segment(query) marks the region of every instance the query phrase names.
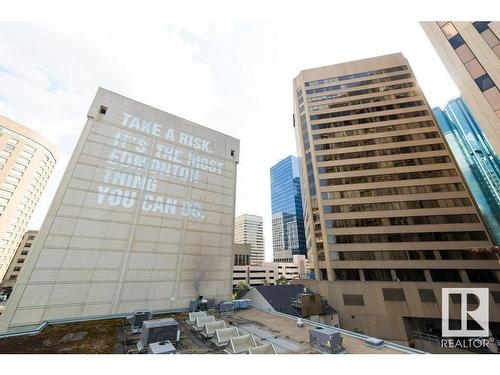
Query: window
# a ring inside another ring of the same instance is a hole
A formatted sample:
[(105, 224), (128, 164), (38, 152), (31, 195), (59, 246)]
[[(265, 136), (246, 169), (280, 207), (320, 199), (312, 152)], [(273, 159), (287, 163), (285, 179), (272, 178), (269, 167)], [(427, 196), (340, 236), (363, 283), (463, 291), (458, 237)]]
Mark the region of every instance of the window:
[(21, 252), (21, 255), (25, 255), (23, 256), (28, 255), (28, 251), (26, 250), (25, 250)]
[(99, 112), (100, 114), (105, 115), (107, 111), (108, 107), (105, 106), (101, 106)]
[(458, 34), (458, 32), (451, 22), (448, 22), (441, 28), (448, 40)]
[(437, 302), (434, 292), (432, 289), (418, 289), (421, 301), (424, 302), (434, 303)]
[(489, 76), (488, 74), (483, 74), (483, 75), (475, 79), (475, 81), (481, 91), (485, 91), (495, 86), (494, 82), (492, 80)]
[(11, 275), (9, 279), (9, 280), (13, 281), (17, 280), (17, 275)]
[(449, 41), (450, 43), (453, 48), (456, 49), (465, 43), (464, 39), (459, 35), (461, 34), (458, 34), (449, 39)]
[(472, 23), (474, 24), (473, 25), (479, 33), (481, 33), (489, 28), (488, 25), (491, 21), (477, 21)]
[(465, 64), (465, 66), (472, 78), (475, 79), (485, 74), (486, 73), (484, 69), (477, 59), (476, 60), (475, 58)]
[(21, 267), (17, 266), (19, 267), (14, 267), (13, 271), (15, 272), (19, 272), (21, 269)]
[(430, 272), (433, 281), (436, 282), (461, 282), (462, 280), (461, 278), (458, 270), (442, 269), (431, 269)]
[(343, 297), (344, 305), (349, 306), (364, 306), (364, 300), (363, 295), (349, 294), (344, 294)]
[(19, 258), (21, 259), (18, 259), (17, 263), (24, 263), (25, 259), (23, 258)]
[(395, 288), (382, 288), (384, 299), (386, 301), (406, 301), (405, 295), (403, 289)]
[(425, 281), (425, 276), (423, 271), (419, 269), (397, 269), (396, 272), (397, 278), (401, 281)]
[(477, 269), (475, 270), (466, 270), (467, 275), (471, 283), (497, 283), (497, 280), (495, 274), (490, 270), (483, 270)]
[(363, 269), (365, 280), (370, 281), (391, 281), (393, 280), (392, 275), (390, 270), (386, 269), (365, 269), (364, 271)]
[(359, 270), (355, 269), (335, 269), (334, 272), (335, 272), (335, 276), (337, 280), (360, 280)]

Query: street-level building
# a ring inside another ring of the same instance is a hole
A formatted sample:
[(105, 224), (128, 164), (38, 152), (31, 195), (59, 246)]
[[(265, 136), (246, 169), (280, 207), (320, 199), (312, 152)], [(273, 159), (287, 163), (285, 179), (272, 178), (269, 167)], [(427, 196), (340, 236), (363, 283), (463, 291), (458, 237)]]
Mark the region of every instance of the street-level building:
[(87, 121), (60, 184), (29, 258), (0, 319), (0, 332), (46, 321), (71, 318), (92, 319), (98, 316), (126, 315), (136, 310), (162, 310), (188, 308), (191, 300), (200, 294), (218, 300), (230, 300), (233, 256), (236, 174), (239, 152), (239, 140), (104, 89), (99, 89), (87, 115)]
[[(498, 333), (500, 318), (500, 271), (499, 256), (471, 194), (468, 189), (440, 129), (407, 61), (401, 53), (397, 53), (302, 71), (294, 80), (294, 94), (295, 128), (305, 187), (305, 211), (306, 237), (316, 280), (301, 280), (309, 289), (322, 294), (339, 313), (341, 326), (379, 337), (407, 341), (409, 332), (438, 332), (441, 328), (441, 303), (442, 287), (489, 287), (490, 328)], [(460, 317), (457, 304), (451, 312), (452, 320)]]
[(443, 21), (429, 22), (421, 22), (421, 25), (458, 88), (461, 94), (497, 155), (500, 155), (500, 21)]
[(2, 280), (18, 248), (33, 213), (47, 184), (49, 178), (54, 168), (58, 155), (57, 151), (52, 143), (36, 132), (7, 118), (0, 115), (0, 280)]

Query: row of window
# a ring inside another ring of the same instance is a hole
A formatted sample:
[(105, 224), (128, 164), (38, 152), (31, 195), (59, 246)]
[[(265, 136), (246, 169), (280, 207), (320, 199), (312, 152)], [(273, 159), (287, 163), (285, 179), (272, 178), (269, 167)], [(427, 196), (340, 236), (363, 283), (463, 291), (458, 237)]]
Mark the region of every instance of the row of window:
[(343, 141), (332, 143), (321, 144), (315, 145), (315, 151), (325, 150), (329, 150), (343, 148), (356, 147), (380, 144), (403, 142), (438, 138), (440, 137), (439, 133), (435, 131), (430, 131), (432, 132), (427, 132), (415, 134), (398, 135), (376, 138), (355, 140), (351, 141)]
[[(405, 82), (389, 85), (382, 85), (375, 87), (365, 89), (348, 91), (344, 92), (318, 96), (310, 97), (307, 98), (307, 102), (310, 103), (341, 98), (355, 97), (355, 96), (376, 94), (377, 93), (387, 93), (393, 91), (412, 88), (415, 86), (413, 82)], [(301, 101), (298, 102), (301, 103)]]
[(343, 160), (361, 158), (366, 158), (382, 156), (416, 153), (445, 150), (443, 143), (432, 143), (434, 144), (420, 145), (410, 146), (404, 147), (388, 148), (363, 151), (351, 152), (347, 152), (339, 154), (319, 155), (316, 157), (318, 162), (323, 162), (337, 160)]
[(433, 164), (440, 163), (450, 163), (451, 161), (448, 156), (435, 156), (437, 157), (417, 158), (377, 162), (335, 166), (323, 167), (319, 167), (318, 170), (319, 174), (326, 173), (336, 173), (354, 171), (367, 170), (380, 169), (401, 167)]
[(332, 118), (350, 116), (354, 116), (362, 114), (381, 112), (408, 108), (422, 106), (424, 105), (424, 102), (419, 100), (412, 100), (412, 101), (370, 107), (341, 111), (324, 113), (322, 114), (310, 115), (310, 120), (318, 120)]
[(420, 128), (427, 127), (433, 127), (435, 126), (434, 122), (430, 121), (420, 121), (416, 122), (385, 126), (364, 128), (352, 130), (326, 133), (316, 134), (312, 135), (314, 140), (323, 139), (344, 137), (351, 136), (371, 134), (387, 132)]
[(348, 219), (336, 220), (326, 220), (325, 224), (327, 228), (342, 228), (365, 227), (388, 226), (424, 225), (454, 224), (457, 223), (479, 223), (479, 218), (474, 214), (464, 214), (460, 215), (446, 215), (424, 216), (413, 216), (397, 217), (375, 218)]
[(438, 253), (441, 259), (446, 260), (497, 260), (499, 255), (491, 251), (484, 251), (484, 252), (469, 250), (410, 250), (406, 251), (350, 251), (340, 252), (334, 251), (330, 252), (330, 260), (351, 261), (378, 261), (423, 260), (437, 260), (436, 253)]
[(385, 101), (390, 101), (419, 96), (419, 92), (415, 91), (406, 91), (406, 92), (390, 94), (379, 96), (347, 101), (345, 101), (328, 104), (309, 106), (309, 111), (312, 112), (324, 110), (359, 105), (371, 103), (377, 103)]
[(403, 74), (387, 77), (375, 79), (361, 81), (338, 85), (328, 86), (318, 88), (314, 89), (309, 89), (305, 91), (307, 95), (325, 92), (351, 88), (363, 86), (380, 83), (397, 81), (398, 80), (407, 79), (412, 77), (410, 73), (406, 74)]
[(366, 176), (356, 176), (340, 178), (322, 179), (320, 181), (320, 186), (342, 185), (366, 183), (396, 181), (420, 179), (450, 177), (457, 176), (456, 170), (452, 169), (446, 169), (444, 170), (440, 170), (422, 171), (402, 173), (389, 174)]
[[(354, 269), (334, 269), (336, 280), (348, 280), (357, 281), (361, 280), (361, 273), (363, 274), (365, 281), (405, 281), (422, 282), (426, 281), (424, 270), (416, 269), (396, 269), (394, 273), (389, 269), (364, 269), (360, 270)], [(459, 270), (453, 269), (430, 269), (429, 272), (433, 282), (463, 282)], [(475, 283), (499, 283), (494, 271), (481, 269), (469, 269), (465, 271), (470, 282)]]
[(411, 201), (389, 202), (368, 203), (341, 205), (328, 205), (324, 206), (324, 211), (326, 214), (337, 213), (365, 212), (374, 211), (398, 210), (417, 209), (442, 208), (464, 207), (471, 206), (471, 201), (467, 198), (456, 198), (452, 199), (419, 200)]
[(306, 87), (318, 85), (328, 83), (332, 83), (340, 81), (348, 80), (376, 75), (391, 73), (393, 72), (407, 70), (407, 66), (399, 66), (383, 69), (381, 69), (352, 74), (336, 77), (329, 78), (312, 81), (305, 82)]
[(448, 192), (459, 191), (464, 191), (464, 186), (460, 183), (452, 183), (448, 184), (438, 184), (414, 186), (393, 187), (369, 189), (328, 192), (321, 192), (322, 198), (323, 199), (327, 200), (330, 199), (357, 198), (370, 197), (394, 195), (422, 194), (425, 193)]
[(454, 241), (487, 241), (488, 239), (484, 231), (465, 231), (461, 232), (436, 232), (414, 233), (395, 233), (373, 234), (345, 235), (328, 235), (327, 240), (329, 244), (371, 243), (414, 242), (431, 242)]
[(424, 116), (428, 116), (429, 114), (428, 110), (418, 111), (397, 113), (389, 115), (375, 116), (371, 116), (360, 118), (346, 120), (335, 122), (331, 122), (316, 124), (312, 124), (311, 127), (312, 130), (318, 130), (335, 128), (340, 127), (357, 125), (377, 123), (378, 124), (387, 121), (391, 121), (404, 120), (414, 118), (418, 118)]

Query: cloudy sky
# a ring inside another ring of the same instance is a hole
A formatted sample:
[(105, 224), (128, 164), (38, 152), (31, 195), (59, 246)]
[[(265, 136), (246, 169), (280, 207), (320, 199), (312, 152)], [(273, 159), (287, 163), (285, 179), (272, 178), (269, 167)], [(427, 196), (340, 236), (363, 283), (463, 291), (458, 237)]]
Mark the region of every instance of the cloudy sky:
[(416, 21), (386, 22), (286, 22), (260, 23), (254, 22), (169, 24), (158, 22), (97, 23), (84, 25), (54, 25), (34, 23), (0, 23), (0, 113), (47, 136), (58, 147), (60, 160), (29, 226), (37, 230), (43, 220), (86, 119), (86, 113), (99, 86), (241, 139), (241, 156), (238, 173), (237, 192), (237, 214), (248, 213), (264, 216), (267, 260), (271, 255), (271, 217), (269, 167), (290, 154), (296, 154), (292, 122), (292, 79), (303, 69), (401, 51), (408, 58), (431, 105), (442, 105), (460, 94)]

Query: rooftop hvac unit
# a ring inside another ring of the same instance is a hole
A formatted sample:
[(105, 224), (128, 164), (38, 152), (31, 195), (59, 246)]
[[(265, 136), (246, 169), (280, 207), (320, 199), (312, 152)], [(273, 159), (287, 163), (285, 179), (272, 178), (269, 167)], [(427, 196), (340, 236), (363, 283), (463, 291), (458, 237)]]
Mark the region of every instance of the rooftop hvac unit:
[(317, 327), (309, 330), (310, 343), (314, 349), (319, 351), (319, 352), (331, 354), (336, 354), (345, 352), (345, 350), (342, 346), (342, 338), (339, 332), (333, 329)]
[(151, 343), (155, 343), (167, 340), (171, 342), (177, 342), (177, 338), (178, 324), (175, 319), (169, 318), (167, 319), (151, 320), (143, 322), (142, 330), (140, 340), (145, 347), (150, 345)]
[(222, 313), (230, 313), (234, 311), (234, 306), (233, 302), (221, 302), (219, 305), (219, 312)]
[(189, 307), (189, 312), (194, 312), (198, 309), (198, 305), (199, 303), (197, 299), (192, 299), (194, 300), (190, 300)]
[(166, 340), (167, 341), (163, 341), (152, 343), (149, 345), (148, 354), (174, 354), (176, 353), (176, 349), (170, 341)]
[(132, 327), (132, 332), (135, 333), (140, 331), (142, 327), (143, 322), (151, 319), (153, 315), (151, 311), (135, 311), (129, 321)]

